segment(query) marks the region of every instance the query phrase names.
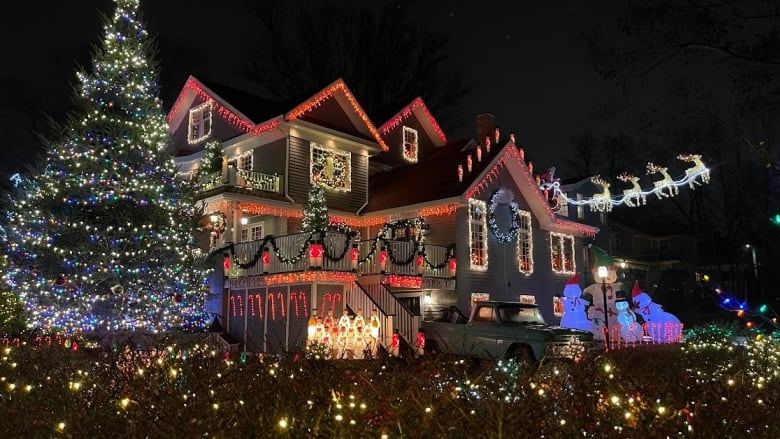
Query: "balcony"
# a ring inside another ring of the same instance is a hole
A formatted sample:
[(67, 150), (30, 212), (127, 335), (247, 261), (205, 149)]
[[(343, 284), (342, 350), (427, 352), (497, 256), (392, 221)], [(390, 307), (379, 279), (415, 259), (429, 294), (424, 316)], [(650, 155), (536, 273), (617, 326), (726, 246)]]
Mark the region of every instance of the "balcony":
[(238, 169), (233, 166), (229, 166), (226, 171), (219, 171), (204, 175), (198, 179), (199, 187), (198, 193), (204, 193), (222, 188), (233, 187), (251, 191), (256, 190), (277, 193), (281, 193), (282, 181), (283, 176), (279, 174), (268, 174), (240, 169)]
[(234, 278), (301, 272), (312, 270), (354, 273), (359, 275), (388, 274), (446, 279), (452, 278), (455, 272), (454, 252), (452, 247), (425, 243), (420, 245), (412, 241), (387, 240), (379, 238), (355, 243), (352, 235), (342, 232), (326, 232), (321, 242), (311, 242), (311, 235), (303, 233), (280, 236), (270, 236), (260, 240), (232, 244), (227, 251), (232, 260), (227, 277)]

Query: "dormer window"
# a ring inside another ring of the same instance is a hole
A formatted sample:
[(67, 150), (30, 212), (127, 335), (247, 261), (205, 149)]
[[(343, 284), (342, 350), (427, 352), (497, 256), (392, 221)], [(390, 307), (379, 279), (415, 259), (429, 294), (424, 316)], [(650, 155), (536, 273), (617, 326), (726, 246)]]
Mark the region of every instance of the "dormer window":
[(212, 125), (212, 101), (210, 100), (192, 108), (189, 112), (188, 139), (188, 144), (196, 144), (204, 140), (210, 136)]
[(415, 164), (418, 160), (418, 134), (416, 129), (405, 126), (403, 128), (403, 149), (402, 153), (404, 159)]

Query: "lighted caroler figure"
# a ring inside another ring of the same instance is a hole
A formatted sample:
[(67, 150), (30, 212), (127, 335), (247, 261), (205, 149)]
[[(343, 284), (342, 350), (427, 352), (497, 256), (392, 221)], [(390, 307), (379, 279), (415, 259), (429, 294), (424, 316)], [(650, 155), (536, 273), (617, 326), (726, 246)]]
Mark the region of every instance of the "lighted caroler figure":
[(582, 291), (578, 283), (578, 275), (576, 274), (568, 280), (563, 292), (564, 297), (560, 300), (563, 304), (563, 314), (561, 318), (560, 326), (568, 328), (580, 329), (586, 331), (591, 331), (591, 323), (587, 316), (585, 309), (591, 303), (582, 298)]
[(663, 310), (660, 304), (654, 303), (648, 294), (641, 289), (637, 281), (632, 289), (632, 299), (636, 306), (636, 314), (640, 316), (644, 322), (647, 335), (655, 342), (663, 343), (676, 342), (680, 341), (682, 336), (682, 325), (679, 319), (674, 315)]
[[(592, 305), (588, 310), (588, 317), (591, 321), (591, 330), (596, 340), (603, 340), (605, 327), (605, 312), (609, 324), (610, 334), (618, 334), (620, 329), (617, 319), (617, 310), (614, 302), (620, 297), (628, 297), (627, 287), (623, 283), (618, 281), (617, 267), (610, 256), (604, 250), (592, 244), (591, 249), (595, 257), (592, 272), (594, 282), (583, 290), (583, 296), (591, 301)], [(603, 279), (599, 277), (598, 269), (601, 265), (607, 268), (607, 276)], [(602, 287), (606, 292), (606, 305), (604, 301), (604, 293)]]
[(621, 328), (621, 338), (627, 343), (634, 343), (642, 341), (642, 328), (636, 321), (636, 317), (631, 310), (629, 301), (625, 299), (618, 299), (615, 304), (618, 311), (617, 320)]

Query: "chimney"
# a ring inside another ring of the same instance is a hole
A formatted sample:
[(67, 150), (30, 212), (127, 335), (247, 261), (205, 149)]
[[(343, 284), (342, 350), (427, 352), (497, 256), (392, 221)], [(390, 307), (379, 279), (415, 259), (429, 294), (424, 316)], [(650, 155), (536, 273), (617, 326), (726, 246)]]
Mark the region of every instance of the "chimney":
[(488, 113), (481, 113), (476, 116), (476, 137), (475, 139), (478, 144), (483, 145), (486, 137), (494, 135), (496, 126), (495, 121), (495, 115)]

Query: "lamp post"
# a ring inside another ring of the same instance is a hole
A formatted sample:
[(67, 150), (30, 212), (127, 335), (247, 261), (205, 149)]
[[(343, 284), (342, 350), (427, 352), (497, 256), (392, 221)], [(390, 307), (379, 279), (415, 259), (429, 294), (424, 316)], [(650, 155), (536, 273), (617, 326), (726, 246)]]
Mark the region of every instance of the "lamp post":
[(598, 266), (598, 275), (602, 282), (602, 286), (601, 286), (603, 301), (604, 311), (604, 320), (605, 330), (604, 339), (608, 350), (610, 347), (609, 319), (608, 314), (609, 308), (607, 300), (606, 287), (606, 279), (608, 275), (608, 270), (606, 266)]
[[(751, 260), (752, 264), (752, 268), (754, 280), (757, 285), (758, 276), (758, 272), (755, 246), (749, 244), (745, 244), (745, 248), (751, 252), (752, 259)], [(747, 276), (745, 276), (745, 301), (747, 304), (748, 298), (748, 285)], [(764, 297), (761, 297), (762, 302)]]

